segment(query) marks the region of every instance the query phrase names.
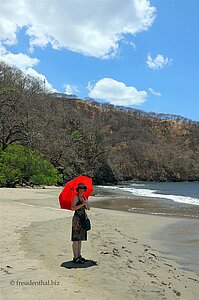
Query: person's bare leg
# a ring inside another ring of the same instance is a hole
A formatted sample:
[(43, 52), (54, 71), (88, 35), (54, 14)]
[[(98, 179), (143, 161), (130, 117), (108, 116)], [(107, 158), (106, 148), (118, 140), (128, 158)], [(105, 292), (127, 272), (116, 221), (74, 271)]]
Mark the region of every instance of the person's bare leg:
[(81, 254), (81, 243), (83, 242), (79, 241), (78, 242), (78, 256), (82, 255)]
[(78, 256), (79, 258), (79, 241), (73, 241), (72, 246), (74, 258), (75, 260)]

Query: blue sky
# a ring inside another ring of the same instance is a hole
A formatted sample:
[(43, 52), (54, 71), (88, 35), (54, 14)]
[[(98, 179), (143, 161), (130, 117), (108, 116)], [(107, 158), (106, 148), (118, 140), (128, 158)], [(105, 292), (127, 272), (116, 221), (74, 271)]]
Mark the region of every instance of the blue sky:
[(8, 1), (3, 6), (0, 24), (0, 49), (1, 59), (8, 63), (16, 66), (26, 73), (46, 81), (46, 88), (64, 93), (75, 93), (79, 98), (91, 97), (99, 101), (107, 101), (116, 105), (122, 105), (153, 112), (176, 114), (199, 121), (199, 0), (164, 0), (160, 1), (132, 0), (104, 0), (39, 1), (36, 6), (33, 0)]

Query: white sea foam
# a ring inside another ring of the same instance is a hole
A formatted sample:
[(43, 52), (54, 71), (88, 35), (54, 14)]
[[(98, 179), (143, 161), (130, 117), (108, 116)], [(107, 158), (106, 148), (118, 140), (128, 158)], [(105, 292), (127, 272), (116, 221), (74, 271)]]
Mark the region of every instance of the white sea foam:
[(136, 196), (154, 198), (159, 198), (171, 200), (175, 202), (183, 203), (193, 205), (199, 205), (199, 198), (194, 198), (185, 196), (175, 195), (158, 194), (156, 190), (144, 189), (138, 189), (126, 187), (108, 186), (101, 186), (99, 187), (106, 188), (116, 190), (126, 191), (131, 193)]

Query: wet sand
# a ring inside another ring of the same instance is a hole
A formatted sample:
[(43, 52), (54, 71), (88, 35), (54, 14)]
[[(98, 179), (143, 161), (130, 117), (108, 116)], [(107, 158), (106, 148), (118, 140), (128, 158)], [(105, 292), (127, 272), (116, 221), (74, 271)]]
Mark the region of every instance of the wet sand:
[[(1, 299), (54, 299), (148, 299), (162, 299), (166, 300), (179, 299), (191, 299), (195, 300), (199, 298), (199, 277), (193, 272), (181, 269), (180, 265), (167, 253), (167, 248), (155, 237), (158, 233), (163, 235), (169, 226), (177, 226), (178, 222), (185, 222), (180, 219), (93, 208), (88, 212), (92, 223), (92, 229), (88, 234), (88, 242), (83, 242), (82, 253), (88, 260), (84, 265), (80, 266), (72, 264), (72, 252), (70, 239), (71, 231), (71, 220), (73, 212), (59, 209), (58, 197), (60, 189), (54, 187), (45, 189), (0, 189), (1, 223)], [(196, 220), (187, 220), (193, 224)], [(91, 204), (95, 198), (91, 197)]]
[(159, 245), (163, 245), (162, 254), (168, 256), (172, 259), (174, 259), (181, 264), (182, 268), (194, 271), (198, 276), (199, 274), (199, 206), (180, 203), (175, 203), (174, 201), (166, 199), (141, 197), (135, 196), (131, 193), (119, 190), (111, 190), (105, 187), (98, 187), (94, 190), (96, 195), (93, 200), (93, 207), (121, 211), (125, 211), (130, 213), (147, 214), (165, 217), (172, 217), (177, 218), (178, 222), (169, 226), (163, 231), (158, 231), (154, 234), (153, 238), (159, 241)]

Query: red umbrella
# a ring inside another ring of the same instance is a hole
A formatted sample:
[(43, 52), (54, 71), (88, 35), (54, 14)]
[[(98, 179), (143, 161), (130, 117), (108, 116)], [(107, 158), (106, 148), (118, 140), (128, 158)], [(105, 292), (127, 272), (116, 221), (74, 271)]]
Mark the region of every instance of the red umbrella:
[(62, 191), (61, 192), (59, 196), (60, 207), (63, 209), (67, 209), (72, 210), (71, 206), (72, 202), (72, 200), (77, 193), (76, 189), (79, 183), (83, 183), (87, 188), (87, 189), (83, 194), (83, 195), (87, 200), (93, 190), (92, 183), (92, 178), (82, 175), (81, 175), (66, 183), (66, 185)]

